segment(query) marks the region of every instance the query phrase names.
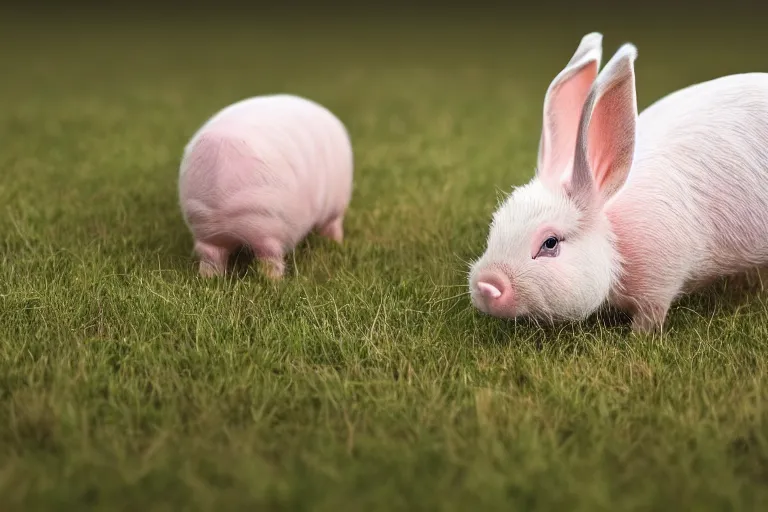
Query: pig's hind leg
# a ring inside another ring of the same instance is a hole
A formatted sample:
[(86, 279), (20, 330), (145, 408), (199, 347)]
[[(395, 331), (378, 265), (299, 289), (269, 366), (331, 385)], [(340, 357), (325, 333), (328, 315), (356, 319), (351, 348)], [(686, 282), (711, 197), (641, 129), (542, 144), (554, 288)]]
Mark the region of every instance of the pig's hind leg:
[(285, 270), (285, 254), (282, 245), (279, 241), (271, 239), (262, 239), (253, 241), (248, 245), (254, 256), (258, 261), (259, 265), (266, 276), (271, 279), (278, 280), (284, 276)]
[(194, 247), (195, 251), (199, 258), (199, 274), (204, 277), (209, 278), (226, 274), (230, 251), (228, 248), (217, 246), (203, 242), (197, 241)]
[(332, 219), (324, 225), (320, 227), (319, 234), (340, 244), (343, 243), (344, 236), (343, 223), (343, 215), (341, 215)]

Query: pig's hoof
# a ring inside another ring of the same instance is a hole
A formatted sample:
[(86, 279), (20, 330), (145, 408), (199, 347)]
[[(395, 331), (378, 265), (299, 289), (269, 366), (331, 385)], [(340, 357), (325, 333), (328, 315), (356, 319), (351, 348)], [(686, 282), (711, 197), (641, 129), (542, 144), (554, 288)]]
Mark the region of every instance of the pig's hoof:
[(211, 278), (223, 275), (225, 274), (225, 269), (218, 266), (210, 262), (205, 261), (201, 261), (199, 268), (199, 275), (205, 278)]
[(264, 275), (268, 278), (275, 281), (280, 280), (283, 278), (285, 271), (285, 264), (282, 258), (265, 258), (260, 261), (260, 266)]
[(224, 275), (227, 270), (227, 264), (229, 255), (229, 251), (224, 248), (215, 246), (198, 241), (195, 245), (195, 251), (198, 255), (200, 259), (199, 268), (199, 272), (200, 276), (207, 278)]

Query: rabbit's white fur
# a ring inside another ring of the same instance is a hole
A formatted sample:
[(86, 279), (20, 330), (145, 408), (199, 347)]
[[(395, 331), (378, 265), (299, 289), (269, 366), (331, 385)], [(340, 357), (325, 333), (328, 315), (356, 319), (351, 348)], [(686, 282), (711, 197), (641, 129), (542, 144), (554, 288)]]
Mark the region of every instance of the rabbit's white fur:
[[(485, 253), (471, 266), (469, 281), (472, 304), (487, 314), (509, 318), (528, 316), (552, 321), (584, 318), (607, 302), (631, 314), (636, 332), (662, 328), (671, 304), (677, 297), (717, 278), (768, 264), (768, 73), (750, 73), (731, 75), (690, 86), (663, 97), (637, 116), (634, 68), (637, 51), (633, 44), (624, 44), (598, 75), (602, 38), (598, 32), (586, 35), (566, 68), (554, 79), (547, 92), (536, 176), (527, 184), (514, 190), (493, 216)], [(541, 246), (551, 234), (559, 240), (554, 252)]]

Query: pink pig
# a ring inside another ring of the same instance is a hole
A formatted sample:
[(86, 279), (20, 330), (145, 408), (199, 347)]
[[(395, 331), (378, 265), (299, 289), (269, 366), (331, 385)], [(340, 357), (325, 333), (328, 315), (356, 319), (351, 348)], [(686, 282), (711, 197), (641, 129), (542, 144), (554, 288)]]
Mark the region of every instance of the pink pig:
[(493, 316), (511, 318), (525, 316), (550, 321), (583, 319), (607, 302), (630, 314), (635, 333), (662, 329), (670, 307), (675, 299), (717, 278), (768, 265), (768, 73), (734, 74), (686, 87), (655, 102), (637, 116), (634, 66), (638, 50), (630, 43), (622, 45), (598, 75), (603, 37), (598, 32), (584, 36), (567, 66), (556, 76), (545, 95), (543, 124), (536, 175), (528, 184), (516, 188), (494, 214), (485, 252), (470, 268), (469, 285), (472, 302), (477, 309)]
[(219, 111), (196, 132), (185, 148), (180, 168), (179, 193), (183, 216), (194, 237), (194, 249), (200, 260), (199, 273), (207, 277), (224, 274), (231, 251), (241, 246), (249, 247), (257, 258), (266, 264), (268, 277), (279, 279), (284, 275), (284, 256), (313, 230), (341, 244), (343, 240), (343, 220), (351, 198), (353, 179), (353, 154), (349, 136), (344, 124), (326, 108), (310, 100), (288, 94), (278, 94), (250, 98), (235, 103)]

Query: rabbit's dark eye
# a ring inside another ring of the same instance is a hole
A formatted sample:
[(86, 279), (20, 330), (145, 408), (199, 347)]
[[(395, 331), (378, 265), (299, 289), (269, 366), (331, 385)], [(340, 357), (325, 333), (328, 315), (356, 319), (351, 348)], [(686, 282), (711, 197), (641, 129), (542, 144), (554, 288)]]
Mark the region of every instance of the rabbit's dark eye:
[(557, 245), (559, 240), (555, 237), (550, 237), (548, 238), (547, 238), (543, 245), (543, 247), (549, 250), (550, 250), (554, 249)]
[(556, 236), (550, 236), (543, 242), (537, 254), (533, 258), (535, 259), (539, 257), (557, 257), (560, 252), (560, 239)]

